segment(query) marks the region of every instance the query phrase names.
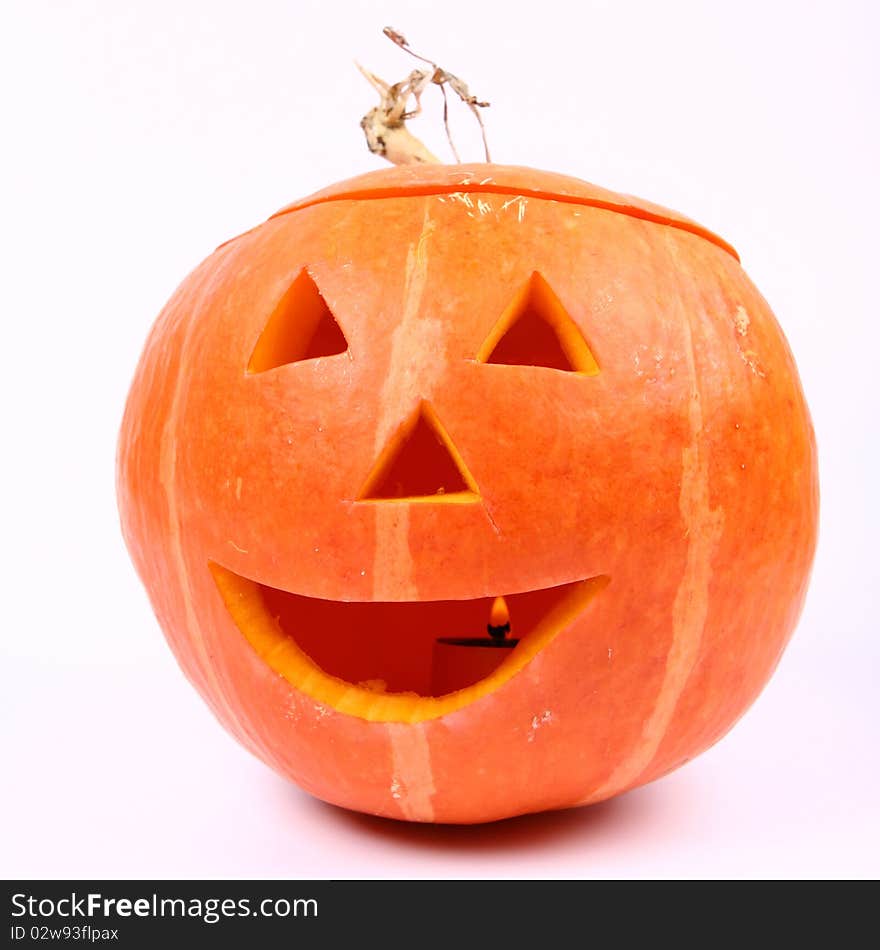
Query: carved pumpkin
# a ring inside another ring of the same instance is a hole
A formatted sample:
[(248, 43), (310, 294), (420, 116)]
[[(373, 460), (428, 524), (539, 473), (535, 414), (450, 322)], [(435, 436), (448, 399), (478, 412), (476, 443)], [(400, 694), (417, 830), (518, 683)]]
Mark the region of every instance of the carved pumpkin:
[[(597, 801), (658, 777), (717, 741), (755, 698), (780, 657), (803, 602), (816, 536), (817, 482), (813, 435), (792, 356), (771, 312), (725, 241), (675, 213), (571, 179), (526, 169), (479, 165), (406, 167), (368, 174), (301, 201), (215, 251), (178, 289), (153, 328), (134, 380), (121, 431), (118, 482), (124, 536), (165, 633), (184, 671), (228, 730), (265, 762), (321, 799), (366, 812), (420, 821), (473, 822)], [(470, 649), (460, 641), (483, 637), (494, 604), (506, 607), (513, 649)]]

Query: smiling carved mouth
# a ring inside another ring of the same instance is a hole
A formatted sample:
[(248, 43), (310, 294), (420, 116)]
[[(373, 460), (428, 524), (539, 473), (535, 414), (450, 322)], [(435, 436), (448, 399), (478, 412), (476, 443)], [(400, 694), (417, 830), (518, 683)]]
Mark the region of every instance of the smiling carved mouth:
[(461, 708), (499, 688), (572, 623), (611, 579), (600, 575), (549, 588), (504, 595), (512, 630), (511, 639), (503, 643), (485, 635), (494, 597), (436, 601), (392, 602), (349, 602), (320, 599), (269, 587), (210, 561), (209, 567), (231, 618), (262, 660), (299, 690), (326, 706), (370, 721), (417, 722), (438, 717)]

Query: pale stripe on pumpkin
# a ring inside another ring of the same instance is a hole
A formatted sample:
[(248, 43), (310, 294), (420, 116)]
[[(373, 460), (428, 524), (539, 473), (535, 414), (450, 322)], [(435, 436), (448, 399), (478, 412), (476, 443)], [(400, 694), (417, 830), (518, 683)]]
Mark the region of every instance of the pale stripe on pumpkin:
[[(410, 247), (407, 256), (401, 321), (392, 334), (389, 366), (380, 397), (373, 458), (379, 457), (392, 435), (407, 419), (419, 401), (429, 395), (429, 390), (445, 363), (445, 343), (442, 324), (439, 320), (420, 317), (421, 303), (428, 272), (428, 242), (435, 227), (426, 208), (419, 237)], [(376, 540), (373, 570), (373, 597), (379, 601), (386, 598), (416, 600), (418, 593), (412, 581), (414, 567), (409, 547), (409, 522), (407, 506), (376, 504)]]
[(413, 821), (430, 822), (434, 820), (433, 798), (435, 790), (429, 745), (425, 730), (425, 724), (389, 723), (387, 727), (391, 744), (392, 776), (389, 790), (392, 798), (398, 802), (403, 818)]
[[(724, 513), (720, 508), (712, 509), (710, 505), (708, 450), (705, 445), (703, 430), (703, 408), (694, 348), (693, 329), (688, 307), (680, 309), (684, 353), (692, 386), (687, 411), (691, 442), (682, 449), (682, 471), (679, 506), (687, 540), (685, 567), (673, 603), (672, 638), (662, 683), (654, 708), (644, 724), (641, 735), (635, 747), (601, 786), (578, 804), (587, 804), (607, 798), (634, 784), (652, 762), (672, 720), (677, 704), (697, 660), (707, 617), (713, 557), (723, 531)], [(666, 236), (672, 257), (676, 256), (675, 240)]]
[[(229, 723), (235, 724), (239, 738), (258, 756), (269, 760), (278, 768), (283, 768), (282, 764), (259, 738), (256, 730), (242, 719), (244, 704), (230, 702), (221, 685), (213, 658), (209, 655), (198, 615), (194, 607), (188, 567), (181, 537), (181, 523), (177, 497), (177, 442), (175, 436), (186, 387), (194, 377), (187, 370), (187, 358), (202, 303), (217, 289), (211, 283), (217, 268), (212, 268), (192, 303), (189, 318), (189, 323), (180, 346), (179, 366), (169, 413), (162, 431), (160, 442), (159, 479), (165, 491), (169, 515), (170, 553), (179, 581), (189, 639), (194, 648), (200, 671), (210, 692), (209, 701), (217, 706)], [(204, 570), (209, 570), (206, 560)]]

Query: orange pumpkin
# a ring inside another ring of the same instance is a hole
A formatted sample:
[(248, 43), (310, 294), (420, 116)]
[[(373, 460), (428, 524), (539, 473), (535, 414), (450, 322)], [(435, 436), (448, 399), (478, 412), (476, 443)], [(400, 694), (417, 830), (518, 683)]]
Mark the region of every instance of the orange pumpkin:
[[(667, 773), (716, 741), (754, 700), (779, 659), (802, 605), (816, 538), (817, 478), (813, 433), (792, 357), (772, 313), (725, 241), (673, 212), (561, 176), (521, 168), (477, 165), (391, 168), (350, 180), (286, 208), (261, 226), (224, 244), (186, 279), (157, 320), (137, 369), (120, 434), (118, 489), (125, 540), (182, 669), (230, 732), (274, 769), (325, 801), (380, 815), (421, 821), (474, 822), (598, 801)], [(484, 639), (493, 604), (495, 621), (510, 616), (507, 640)]]

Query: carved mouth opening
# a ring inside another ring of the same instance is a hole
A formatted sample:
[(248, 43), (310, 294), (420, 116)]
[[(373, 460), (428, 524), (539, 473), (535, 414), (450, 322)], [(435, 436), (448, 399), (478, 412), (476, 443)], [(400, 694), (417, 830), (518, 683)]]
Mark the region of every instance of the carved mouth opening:
[[(554, 587), (482, 598), (415, 602), (348, 602), (309, 597), (264, 585), (211, 562), (210, 567), (220, 594), (235, 624), (264, 662), (301, 691), (331, 708), (372, 721), (418, 722), (450, 713), (497, 689), (522, 668), (557, 635), (569, 627), (611, 578), (601, 575)], [(495, 625), (491, 637), (486, 629), (498, 620), (499, 609), (509, 618), (510, 633)]]

